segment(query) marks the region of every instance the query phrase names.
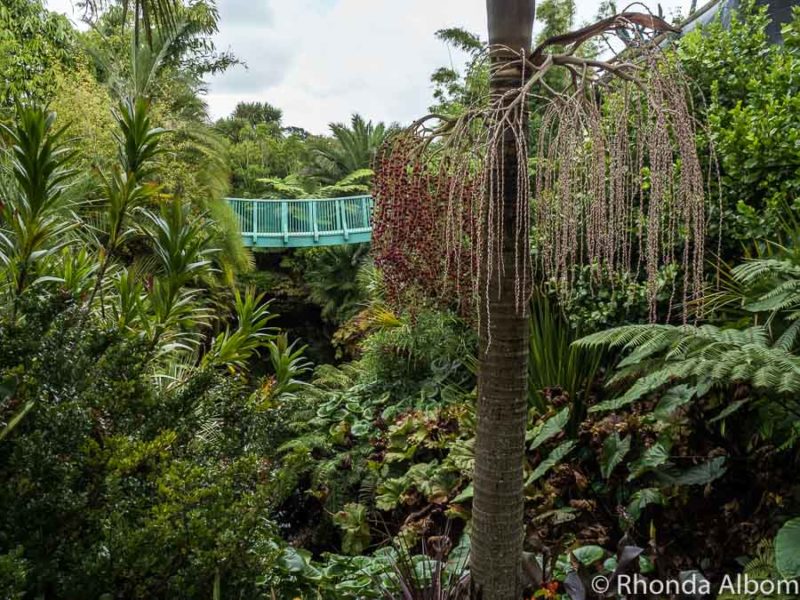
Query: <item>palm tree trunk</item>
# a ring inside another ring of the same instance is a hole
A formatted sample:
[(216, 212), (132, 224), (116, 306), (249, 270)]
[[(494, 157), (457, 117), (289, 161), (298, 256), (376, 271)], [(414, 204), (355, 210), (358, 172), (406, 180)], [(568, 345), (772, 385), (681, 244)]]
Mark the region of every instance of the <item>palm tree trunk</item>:
[[(487, 305), (482, 306), (481, 348), (478, 387), (476, 454), (474, 486), (471, 568), (474, 596), (482, 600), (519, 600), (522, 594), (521, 571), (524, 532), (523, 515), (524, 504), (523, 481), (524, 447), (527, 405), (528, 320), (523, 308), (526, 302), (517, 302), (515, 258), (529, 252), (527, 223), (518, 225), (517, 219), (528, 211), (517, 211), (518, 187), (518, 158), (513, 136), (509, 131), (504, 138), (502, 173), (504, 179), (503, 242), (504, 272), (491, 278)], [(506, 46), (513, 49), (530, 49), (535, 5), (535, 0), (487, 0), (490, 44)], [(519, 85), (521, 73), (494, 69), (491, 84), (494, 94)], [(508, 54), (495, 53), (494, 61), (508, 60)], [(481, 269), (485, 276), (487, 266)]]

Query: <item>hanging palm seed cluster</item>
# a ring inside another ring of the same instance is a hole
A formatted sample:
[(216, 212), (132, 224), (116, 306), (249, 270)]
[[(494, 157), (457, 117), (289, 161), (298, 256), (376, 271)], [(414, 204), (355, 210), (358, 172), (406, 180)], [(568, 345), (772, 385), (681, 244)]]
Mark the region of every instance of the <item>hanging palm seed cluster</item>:
[[(520, 84), (509, 89), (496, 90), (456, 119), (430, 114), (393, 139), (376, 164), (374, 252), (392, 301), (407, 304), (411, 289), (444, 302), (456, 301), (465, 313), (488, 304), (493, 280), (512, 268), (517, 282), (516, 299), (518, 310), (525, 312), (533, 277), (555, 281), (559, 289), (569, 294), (577, 266), (592, 265), (595, 274), (633, 272), (647, 278), (651, 318), (656, 319), (662, 267), (678, 268), (683, 276), (671, 291), (670, 307), (701, 298), (706, 217), (704, 179), (695, 143), (696, 124), (691, 114), (686, 83), (679, 69), (665, 57), (651, 37), (672, 29), (653, 15), (623, 13), (576, 32), (551, 38), (528, 55), (503, 48), (507, 61), (492, 61), (493, 49), (487, 50), (485, 68), (517, 69)], [(575, 51), (591, 37), (626, 32), (628, 60), (604, 61), (578, 56)], [(565, 68), (573, 82), (568, 90), (552, 90), (542, 77), (553, 68)], [(533, 175), (529, 171), (526, 125), (533, 110), (538, 113)], [(512, 178), (503, 170), (503, 153), (512, 144), (517, 158)], [(562, 54), (549, 53), (549, 46), (566, 47)], [(506, 194), (506, 186), (514, 185), (514, 194)]]
[(543, 273), (569, 290), (576, 265), (595, 265), (595, 273), (642, 273), (646, 278), (652, 320), (658, 317), (656, 310), (661, 267), (677, 266), (683, 278), (672, 287), (668, 310), (678, 301), (685, 308), (690, 300), (699, 301), (703, 288), (706, 212), (704, 176), (696, 150), (696, 126), (687, 100), (686, 85), (681, 73), (654, 51), (642, 54), (638, 66), (646, 71), (646, 80), (638, 85), (622, 80), (599, 94), (595, 89), (550, 100), (542, 114), (534, 176), (536, 250)]
[[(481, 317), (476, 309), (487, 296), (493, 277), (497, 277), (507, 268), (513, 268), (517, 276), (516, 302), (521, 311), (525, 309), (531, 271), (528, 249), (530, 188), (527, 166), (527, 137), (524, 126), (528, 114), (526, 100), (531, 89), (544, 73), (544, 68), (527, 79), (527, 59), (517, 53), (517, 62), (521, 67), (520, 87), (495, 94), (486, 107), (480, 102), (455, 119), (449, 120), (437, 115), (429, 115), (394, 137), (377, 162), (374, 185), (375, 211), (373, 230), (373, 250), (376, 262), (383, 275), (389, 301), (402, 308), (417, 302), (420, 295), (457, 309), (467, 317)], [(504, 237), (502, 233), (506, 207), (503, 200), (507, 178), (503, 168), (503, 148), (512, 143), (517, 149), (516, 179), (513, 183), (517, 190), (515, 238), (525, 241), (522, 251), (504, 258)], [(493, 68), (487, 51), (473, 68)]]
[[(464, 210), (457, 216), (448, 213), (448, 200), (455, 181), (455, 175), (425, 160), (419, 151), (421, 138), (413, 134), (399, 134), (384, 150), (378, 159), (373, 188), (376, 201), (373, 223), (373, 249), (376, 265), (382, 272), (388, 302), (393, 306), (413, 306), (430, 299), (459, 310), (465, 316), (471, 316), (471, 301), (477, 257), (470, 242), (476, 237), (476, 220), (472, 204), (465, 202), (453, 203)], [(456, 221), (462, 237), (460, 243), (448, 243), (448, 236)], [(473, 196), (471, 178), (467, 177), (459, 183), (465, 197)]]

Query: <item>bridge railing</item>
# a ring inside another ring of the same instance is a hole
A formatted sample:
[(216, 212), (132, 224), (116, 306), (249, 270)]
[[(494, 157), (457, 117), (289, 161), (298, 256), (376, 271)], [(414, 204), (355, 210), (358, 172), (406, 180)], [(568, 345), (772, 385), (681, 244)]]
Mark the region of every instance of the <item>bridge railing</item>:
[(236, 216), (238, 225), (246, 244), (252, 246), (279, 247), (283, 246), (298, 247), (363, 242), (369, 240), (371, 234), (372, 200), (371, 196), (356, 196), (351, 197), (324, 199), (306, 199), (286, 200), (229, 198), (228, 201)]

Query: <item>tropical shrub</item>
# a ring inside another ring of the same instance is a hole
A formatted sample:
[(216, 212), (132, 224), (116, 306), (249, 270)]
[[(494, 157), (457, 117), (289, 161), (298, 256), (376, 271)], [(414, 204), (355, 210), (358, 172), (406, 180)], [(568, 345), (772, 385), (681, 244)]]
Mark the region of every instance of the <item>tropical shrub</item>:
[[(177, 196), (161, 202), (157, 212), (147, 207), (162, 132), (150, 125), (146, 100), (123, 103), (118, 116), (118, 165), (104, 177), (100, 201), (78, 197), (69, 164), (74, 154), (64, 143), (65, 132), (57, 127), (54, 113), (21, 105), (16, 123), (4, 129), (13, 176), (3, 189), (1, 289), (6, 301), (0, 314), (0, 421), (0, 444), (2, 584), (10, 596), (38, 593), (60, 597), (197, 597), (217, 588), (220, 593), (258, 597), (271, 592), (256, 585), (257, 578), (281, 566), (282, 544), (270, 515), (288, 492), (263, 456), (285, 440), (279, 425), (265, 423), (263, 405), (266, 387), (272, 400), (296, 392), (305, 366), (300, 352), (266, 326), (272, 317), (260, 296), (233, 292), (233, 307), (211, 314), (212, 301), (222, 308), (226, 300), (214, 278), (217, 263), (206, 216), (194, 214)], [(267, 348), (275, 375), (263, 384), (246, 375), (250, 364)]]
[(4, 116), (13, 111), (14, 103), (23, 98), (44, 102), (51, 100), (56, 90), (57, 80), (55, 76), (61, 67), (67, 70), (78, 67), (80, 54), (76, 52), (78, 42), (76, 34), (66, 17), (47, 11), (40, 0), (12, 0), (0, 6), (0, 72), (4, 84), (0, 100), (0, 113)]
[(336, 246), (310, 250), (305, 253), (304, 277), (309, 290), (308, 299), (321, 307), (322, 318), (335, 324), (341, 325), (354, 316), (366, 304), (367, 298), (357, 275), (368, 259), (369, 246), (361, 244), (354, 245)]
[(740, 244), (754, 238), (771, 237), (779, 222), (782, 205), (794, 203), (800, 191), (799, 163), (797, 136), (800, 129), (798, 105), (798, 75), (800, 68), (800, 14), (795, 7), (794, 19), (783, 28), (784, 44), (771, 44), (766, 33), (768, 19), (766, 7), (747, 2), (739, 6), (725, 26), (719, 19), (691, 32), (680, 41), (677, 51), (681, 63), (695, 85), (696, 104), (709, 124), (708, 134), (713, 142), (720, 169), (720, 203), (723, 232), (721, 239), (725, 259), (740, 255)]
[[(771, 257), (750, 260), (730, 270), (730, 284), (708, 300), (708, 316), (728, 319), (720, 325), (628, 325), (590, 335), (576, 343), (581, 347), (617, 347), (622, 355), (606, 385), (610, 398), (592, 405), (577, 441), (565, 441), (551, 452), (558, 461), (544, 461), (552, 467), (558, 464), (577, 481), (586, 474), (587, 447), (594, 448), (599, 472), (609, 489), (618, 485), (614, 500), (621, 506), (618, 527), (622, 532), (635, 531), (644, 516), (651, 529), (672, 540), (673, 552), (650, 556), (662, 566), (701, 568), (712, 578), (725, 564), (727, 539), (735, 538), (734, 547), (748, 548), (756, 558), (767, 552), (761, 541), (777, 534), (779, 526), (798, 512), (790, 490), (793, 483), (778, 475), (796, 464), (798, 375), (795, 250), (770, 244)], [(698, 502), (697, 489), (718, 506), (726, 507), (722, 514), (704, 514), (701, 508), (693, 509), (693, 532), (676, 527), (674, 511)], [(791, 520), (781, 531), (781, 557), (789, 555)], [(706, 564), (690, 563), (693, 543), (703, 545)], [(541, 427), (555, 432), (560, 415)], [(787, 565), (775, 556), (773, 571)], [(566, 461), (561, 460), (568, 450), (578, 454)], [(748, 480), (747, 493), (743, 493), (738, 482)], [(627, 474), (625, 483), (620, 482), (620, 471)], [(677, 493), (684, 485), (689, 491)], [(694, 531), (703, 530), (702, 539)]]

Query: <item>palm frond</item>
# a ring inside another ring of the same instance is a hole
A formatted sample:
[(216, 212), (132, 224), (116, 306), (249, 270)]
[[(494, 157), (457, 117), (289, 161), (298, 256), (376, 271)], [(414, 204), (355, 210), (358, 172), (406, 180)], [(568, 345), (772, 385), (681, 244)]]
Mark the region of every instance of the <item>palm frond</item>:
[(382, 123), (375, 124), (354, 113), (349, 126), (342, 123), (334, 123), (329, 126), (334, 139), (331, 144), (318, 147), (313, 150), (314, 162), (310, 171), (311, 176), (326, 185), (332, 185), (343, 180), (350, 174), (370, 168), (377, 153), (391, 131)]
[(110, 5), (118, 5), (122, 7), (122, 24), (133, 23), (134, 37), (137, 43), (143, 34), (152, 46), (155, 33), (171, 31), (175, 29), (182, 2), (178, 0), (80, 0), (77, 5), (84, 8), (87, 17), (95, 16)]

